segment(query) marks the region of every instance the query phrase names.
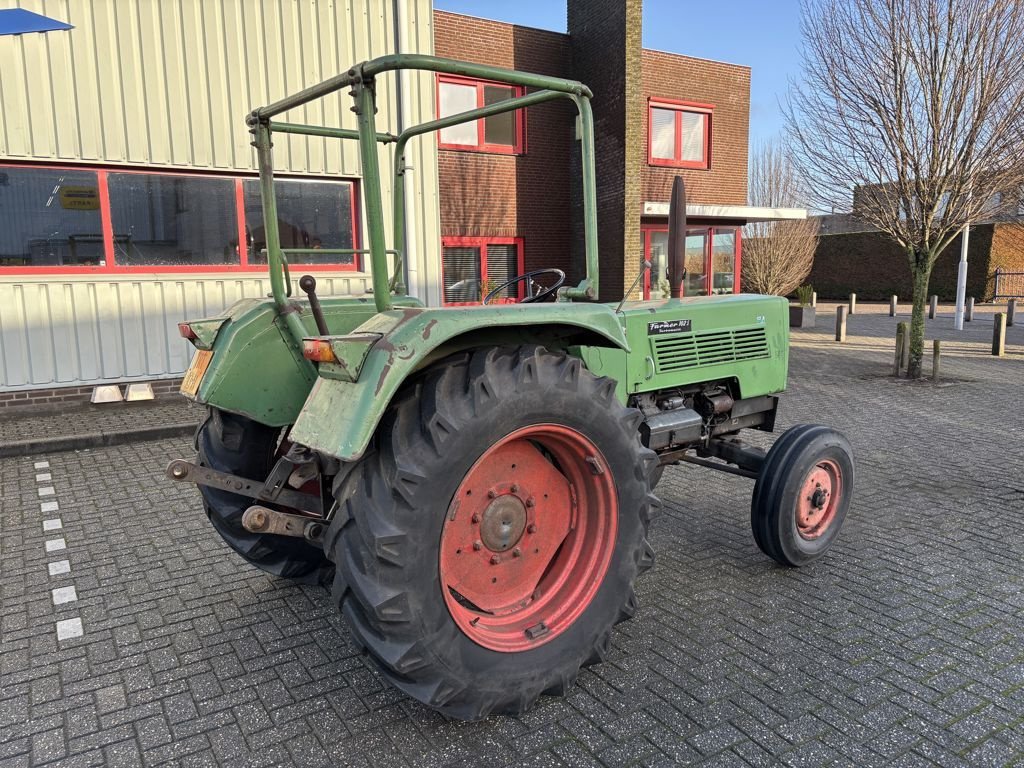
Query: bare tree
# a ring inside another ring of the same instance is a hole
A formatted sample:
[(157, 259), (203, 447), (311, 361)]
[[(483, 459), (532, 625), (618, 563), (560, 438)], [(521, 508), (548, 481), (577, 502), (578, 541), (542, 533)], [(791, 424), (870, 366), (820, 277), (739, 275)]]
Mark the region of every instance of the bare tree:
[(854, 190), (853, 215), (891, 237), (908, 254), (913, 282), (909, 377), (921, 377), (924, 329), (924, 311), (932, 266), (939, 254), (965, 226), (985, 217), (995, 193), (1020, 188), (1024, 170), (1024, 0), (802, 0), (803, 75), (792, 85), (786, 113), (795, 161), (819, 207), (847, 210)]
[[(809, 219), (783, 221), (758, 222), (747, 225), (744, 231), (742, 270), (742, 282), (745, 290), (766, 294), (788, 295), (800, 285), (811, 270), (817, 241), (817, 221)], [(757, 146), (750, 160), (748, 185), (750, 205), (770, 207), (798, 207), (802, 200), (797, 176), (790, 158), (776, 140)]]

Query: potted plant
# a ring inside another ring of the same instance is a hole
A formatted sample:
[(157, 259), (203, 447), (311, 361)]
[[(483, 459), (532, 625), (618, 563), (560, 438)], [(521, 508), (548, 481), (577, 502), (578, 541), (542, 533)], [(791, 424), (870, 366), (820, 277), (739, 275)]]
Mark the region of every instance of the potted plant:
[(789, 308), (790, 328), (796, 327), (810, 328), (815, 326), (815, 308), (810, 306), (813, 289), (811, 285), (806, 284), (800, 286), (796, 289), (796, 293), (798, 304), (791, 304)]

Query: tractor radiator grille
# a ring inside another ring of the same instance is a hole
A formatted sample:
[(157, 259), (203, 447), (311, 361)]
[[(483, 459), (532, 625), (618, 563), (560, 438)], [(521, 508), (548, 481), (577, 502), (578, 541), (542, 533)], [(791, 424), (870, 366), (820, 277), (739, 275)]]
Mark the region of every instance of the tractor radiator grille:
[(710, 365), (765, 358), (770, 357), (765, 328), (758, 326), (725, 331), (714, 331), (658, 337), (653, 340), (656, 368), (658, 373), (663, 373)]

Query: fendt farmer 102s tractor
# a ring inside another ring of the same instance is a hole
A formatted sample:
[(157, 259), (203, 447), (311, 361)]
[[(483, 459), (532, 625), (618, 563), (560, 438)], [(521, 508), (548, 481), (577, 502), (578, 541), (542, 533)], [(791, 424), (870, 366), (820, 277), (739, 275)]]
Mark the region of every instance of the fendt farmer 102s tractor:
[[(209, 519), (225, 541), (252, 564), (283, 577), (328, 584), (355, 638), (397, 688), (451, 716), (468, 719), (526, 710), (542, 693), (566, 693), (582, 666), (605, 658), (613, 626), (635, 612), (634, 579), (653, 565), (647, 527), (661, 504), (653, 492), (665, 465), (686, 461), (755, 479), (750, 519), (757, 545), (777, 562), (796, 567), (821, 556), (833, 544), (850, 502), (854, 470), (847, 439), (828, 427), (804, 425), (787, 430), (766, 454), (736, 437), (743, 428), (772, 431), (788, 365), (788, 310), (784, 298), (750, 295), (680, 298), (686, 225), (683, 183), (677, 178), (670, 211), (669, 300), (598, 303), (598, 251), (591, 91), (580, 82), (419, 55), (392, 55), (359, 64), (347, 72), (248, 115), (258, 159), (272, 297), (240, 301), (220, 317), (184, 322), (180, 332), (198, 348), (181, 391), (210, 412), (197, 434), (198, 462), (172, 461), (167, 476), (199, 485)], [(441, 128), (564, 98), (577, 106), (583, 187), (586, 277), (573, 287), (557, 269), (524, 274), (493, 290), (479, 307), (428, 308), (405, 293), (403, 205), (395, 204), (391, 248), (385, 242), (377, 143), (393, 144), (395, 200), (403, 201), (404, 151), (410, 139)], [(297, 281), (308, 298), (293, 299), (287, 257), (308, 251), (280, 247), (272, 165), (272, 137), (276, 132), (359, 140), (368, 252), (372, 270), (373, 298), (317, 298), (311, 276)], [(527, 94), (406, 129), (397, 135), (378, 131), (375, 122), (375, 78), (399, 69), (428, 70), (523, 86)], [(352, 91), (358, 131), (274, 121), (282, 113), (345, 87)], [(488, 303), (515, 285), (521, 303)]]

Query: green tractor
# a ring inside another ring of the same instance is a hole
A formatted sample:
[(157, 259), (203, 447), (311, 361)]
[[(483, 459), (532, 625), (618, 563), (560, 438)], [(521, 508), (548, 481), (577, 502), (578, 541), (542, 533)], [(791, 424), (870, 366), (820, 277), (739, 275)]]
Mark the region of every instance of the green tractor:
[[(197, 434), (198, 461), (171, 461), (168, 477), (198, 484), (211, 522), (227, 543), (252, 564), (281, 577), (328, 585), (355, 638), (392, 683), (408, 695), (453, 717), (471, 719), (526, 710), (542, 694), (564, 694), (583, 666), (605, 658), (613, 626), (636, 612), (634, 580), (654, 563), (647, 528), (661, 506), (654, 492), (664, 465), (688, 462), (754, 479), (750, 519), (757, 546), (779, 563), (796, 567), (822, 556), (834, 542), (849, 506), (855, 472), (847, 439), (829, 427), (804, 425), (787, 430), (766, 453), (738, 439), (741, 429), (772, 431), (788, 365), (788, 305), (782, 298), (753, 295), (680, 298), (686, 225), (683, 184), (677, 178), (670, 211), (669, 300), (600, 304), (593, 129), (589, 89), (579, 82), (420, 55), (390, 55), (357, 65), (347, 72), (250, 114), (247, 121), (257, 150), (272, 297), (235, 303), (223, 316), (181, 323), (180, 331), (197, 349), (181, 391), (210, 412)], [(395, 204), (391, 248), (385, 242), (377, 143), (393, 143), (395, 199), (403, 200), (404, 150), (410, 138), (460, 123), (563, 98), (577, 106), (583, 183), (586, 277), (572, 287), (558, 270), (528, 273), (494, 289), (479, 307), (429, 308), (405, 292), (403, 207)], [(356, 139), (361, 157), (369, 258), (372, 269), (373, 298), (318, 298), (312, 276), (297, 281), (307, 298), (292, 298), (287, 258), (304, 250), (280, 248), (270, 139), (277, 133)], [(525, 95), (387, 134), (375, 126), (375, 78), (400, 68), (441, 72), (524, 86)], [(351, 90), (358, 130), (291, 124), (274, 117), (344, 87)], [(492, 303), (516, 282), (522, 302)]]

